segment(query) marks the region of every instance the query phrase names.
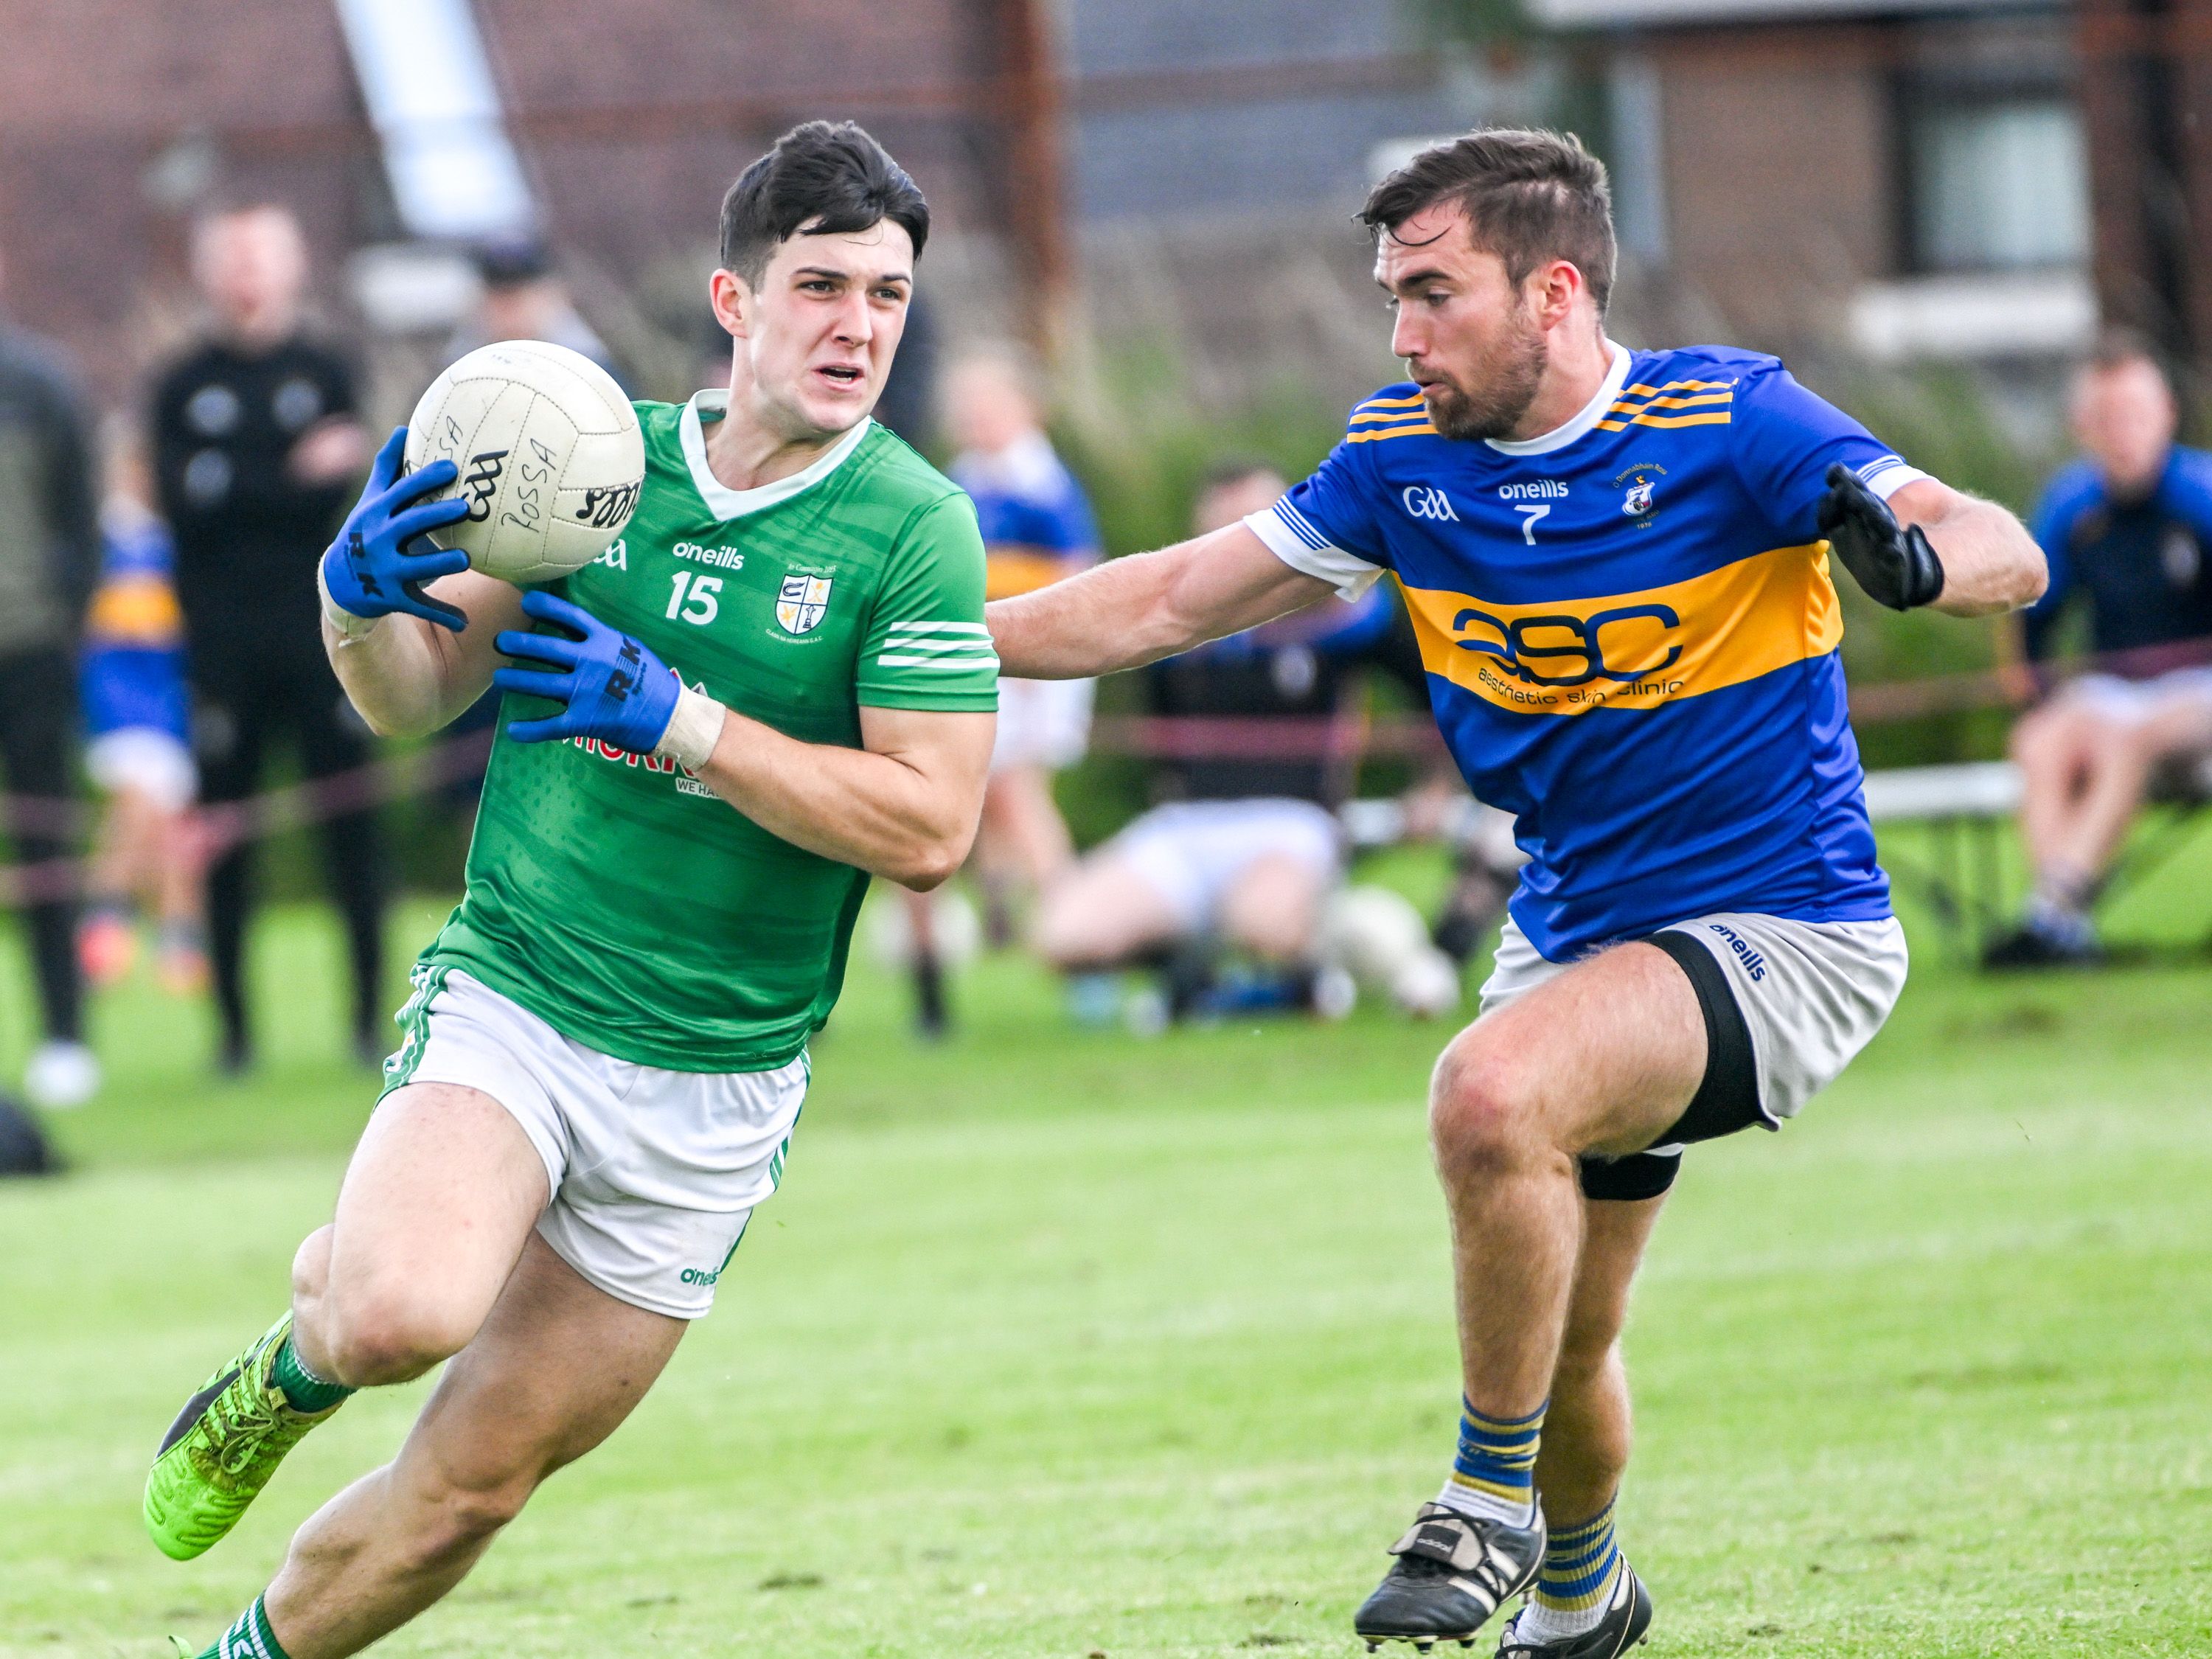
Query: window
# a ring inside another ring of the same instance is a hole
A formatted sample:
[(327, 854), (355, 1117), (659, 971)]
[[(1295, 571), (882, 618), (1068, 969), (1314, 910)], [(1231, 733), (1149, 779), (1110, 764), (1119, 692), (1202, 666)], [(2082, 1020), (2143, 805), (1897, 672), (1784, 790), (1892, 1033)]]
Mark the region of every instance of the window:
[(1929, 272), (2011, 270), (2081, 264), (2089, 255), (2091, 232), (2084, 140), (2079, 114), (2070, 100), (2054, 94), (1993, 96), (1968, 94), (1942, 102), (1928, 96), (1909, 123), (1910, 233), (1915, 266)]

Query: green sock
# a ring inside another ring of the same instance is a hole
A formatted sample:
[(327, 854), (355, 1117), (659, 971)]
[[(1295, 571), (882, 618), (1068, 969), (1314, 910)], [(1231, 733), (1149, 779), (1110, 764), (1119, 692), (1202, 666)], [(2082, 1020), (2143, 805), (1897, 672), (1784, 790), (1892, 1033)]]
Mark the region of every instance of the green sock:
[(301, 1362), (291, 1338), (288, 1335), (280, 1346), (271, 1366), (272, 1377), (291, 1407), (301, 1413), (315, 1413), (336, 1406), (356, 1390), (316, 1376)]
[(258, 1597), (214, 1645), (196, 1659), (289, 1659), (272, 1632), (264, 1607), (264, 1598)]

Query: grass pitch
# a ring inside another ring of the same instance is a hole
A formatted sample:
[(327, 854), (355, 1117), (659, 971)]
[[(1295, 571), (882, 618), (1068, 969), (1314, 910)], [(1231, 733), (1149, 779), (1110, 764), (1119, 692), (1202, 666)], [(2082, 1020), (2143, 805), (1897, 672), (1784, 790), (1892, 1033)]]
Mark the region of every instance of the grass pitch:
[[(1146, 1042), (1069, 1029), (1043, 982), (1016, 963), (988, 963), (963, 985), (964, 1034), (938, 1051), (909, 1042), (896, 989), (863, 970), (827, 1040), (788, 1176), (658, 1390), (606, 1448), (555, 1480), (451, 1601), (376, 1651), (395, 1655), (1044, 1656), (1356, 1655), (1348, 1618), (1451, 1451), (1456, 1404), (1443, 1214), (1425, 1162), (1420, 1095), (1441, 1031), (1364, 1012), (1340, 1028), (1222, 1028)], [(1797, 1125), (1695, 1151), (1656, 1243), (1629, 1338), (1642, 1443), (1623, 1503), (1623, 1543), (1659, 1598), (1651, 1656), (2201, 1655), (2212, 1650), (2212, 969), (2199, 965), (1994, 983), (1944, 970), (1923, 932), (1921, 968), (1890, 1030)], [(325, 1218), (374, 1085), (337, 1062), (337, 942), (317, 915), (274, 918), (259, 963), (270, 1060), (250, 1085), (210, 1085), (201, 1017), (131, 988), (100, 1009), (110, 1090), (60, 1129), (79, 1167), (68, 1180), (0, 1189), (0, 1656), (156, 1656), (171, 1630), (203, 1646), (267, 1580), (291, 1528), (325, 1495), (393, 1449), (420, 1393), (363, 1396), (304, 1444), (234, 1537), (195, 1565), (164, 1561), (140, 1533), (137, 1495), (152, 1444), (184, 1395), (279, 1307), (294, 1243)], [(2203, 873), (2139, 905), (2146, 921), (2199, 926)], [(17, 980), (0, 1049), (12, 1069), (27, 1037)], [(421, 903), (394, 921), (409, 952), (436, 921)]]

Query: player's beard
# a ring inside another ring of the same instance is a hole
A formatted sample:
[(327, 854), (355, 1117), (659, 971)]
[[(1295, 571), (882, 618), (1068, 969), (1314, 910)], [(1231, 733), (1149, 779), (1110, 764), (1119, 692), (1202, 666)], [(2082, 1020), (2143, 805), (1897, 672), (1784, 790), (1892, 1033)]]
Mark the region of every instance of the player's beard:
[(1516, 314), (1501, 344), (1490, 359), (1491, 374), (1486, 384), (1472, 391), (1449, 379), (1435, 381), (1424, 388), (1432, 423), (1443, 436), (1458, 440), (1510, 438), (1535, 399), (1548, 359), (1548, 343), (1545, 333), (1524, 311)]

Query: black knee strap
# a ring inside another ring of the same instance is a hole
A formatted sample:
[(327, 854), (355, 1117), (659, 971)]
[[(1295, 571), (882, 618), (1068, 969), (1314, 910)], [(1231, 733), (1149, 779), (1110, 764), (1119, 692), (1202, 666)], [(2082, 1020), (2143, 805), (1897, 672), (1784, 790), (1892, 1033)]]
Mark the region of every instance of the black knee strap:
[[(1686, 933), (1669, 930), (1653, 935), (1646, 941), (1671, 957), (1689, 978), (1700, 1007), (1709, 1047), (1705, 1071), (1693, 1099), (1679, 1121), (1653, 1140), (1653, 1146), (1685, 1145), (1728, 1135), (1755, 1124), (1775, 1128), (1759, 1104), (1755, 1056), (1748, 1029), (1725, 971), (1709, 951)], [(1614, 1158), (1584, 1158), (1579, 1161), (1579, 1184), (1586, 1197), (1597, 1200), (1636, 1201), (1657, 1198), (1670, 1188), (1679, 1172), (1681, 1157), (1641, 1152)]]

